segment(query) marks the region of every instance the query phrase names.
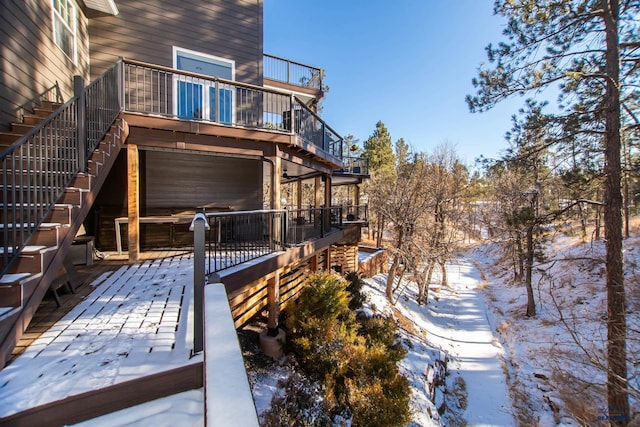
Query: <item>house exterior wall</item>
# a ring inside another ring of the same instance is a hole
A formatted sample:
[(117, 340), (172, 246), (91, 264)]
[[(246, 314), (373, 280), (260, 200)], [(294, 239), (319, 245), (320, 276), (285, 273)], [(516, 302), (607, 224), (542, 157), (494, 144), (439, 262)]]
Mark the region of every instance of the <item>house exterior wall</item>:
[(211, 1), (183, 0), (179, 2), (171, 0), (140, 0), (118, 2), (119, 15), (98, 17), (90, 21), (89, 30), (91, 41), (91, 74), (94, 79), (121, 57), (169, 67), (173, 66), (173, 46), (179, 47), (235, 61), (236, 80), (262, 86), (263, 31), (262, 0), (217, 0)]
[(77, 14), (77, 61), (76, 65), (53, 41), (52, 4), (51, 0), (0, 0), (0, 129), (9, 130), (9, 125), (20, 118), (22, 105), (30, 107), (30, 102), (39, 98), (40, 94), (58, 82), (65, 101), (73, 96), (73, 75), (81, 75), (88, 79), (89, 63), (88, 20), (82, 8), (75, 2)]
[[(221, 157), (201, 154), (166, 151), (140, 150), (140, 216), (169, 215), (188, 211), (193, 212), (200, 206), (209, 205), (211, 210), (229, 208), (236, 211), (262, 209), (262, 164), (261, 160)], [(97, 247), (102, 250), (115, 250), (115, 231), (114, 218), (127, 216), (126, 152), (122, 151), (110, 172), (109, 177), (99, 194), (85, 223), (87, 231), (95, 236)], [(188, 230), (189, 223), (174, 226), (173, 242), (169, 241), (169, 225), (143, 224), (141, 228), (141, 244), (142, 248), (165, 247), (170, 244), (179, 245), (193, 244), (193, 233)], [(124, 230), (121, 235), (126, 249), (127, 236)]]

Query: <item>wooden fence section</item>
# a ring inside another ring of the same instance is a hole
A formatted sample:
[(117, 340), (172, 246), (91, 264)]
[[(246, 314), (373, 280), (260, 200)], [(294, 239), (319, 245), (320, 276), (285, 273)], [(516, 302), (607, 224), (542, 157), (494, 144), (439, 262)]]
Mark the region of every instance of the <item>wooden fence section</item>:
[(268, 285), (269, 279), (274, 275), (269, 275), (252, 282), (241, 288), (229, 293), (228, 298), (233, 320), (236, 328), (243, 326), (255, 315), (267, 307)]
[[(273, 272), (253, 281), (242, 287), (228, 293), (229, 304), (236, 329), (242, 327), (261, 311), (267, 308), (268, 300), (268, 283), (277, 273)], [(282, 268), (277, 271), (280, 275), (280, 309), (284, 309), (291, 302), (295, 300), (305, 281), (314, 271), (326, 269), (326, 253), (322, 251), (315, 255)]]
[(167, 371), (120, 383), (104, 388), (83, 393), (43, 405), (0, 419), (0, 427), (29, 427), (43, 425), (52, 427), (73, 424), (153, 400), (190, 390), (203, 387), (203, 362), (198, 362)]
[(351, 272), (358, 271), (358, 245), (333, 245), (331, 248), (331, 268), (344, 274)]
[(306, 280), (312, 273), (312, 259), (307, 259), (298, 263), (289, 271), (281, 274), (280, 281), (280, 309), (282, 310), (286, 308), (288, 304), (294, 301), (301, 290)]
[(365, 252), (371, 254), (359, 263), (359, 272), (362, 277), (374, 277), (376, 274), (388, 272), (388, 255), (385, 249), (366, 247), (359, 247), (360, 252)]

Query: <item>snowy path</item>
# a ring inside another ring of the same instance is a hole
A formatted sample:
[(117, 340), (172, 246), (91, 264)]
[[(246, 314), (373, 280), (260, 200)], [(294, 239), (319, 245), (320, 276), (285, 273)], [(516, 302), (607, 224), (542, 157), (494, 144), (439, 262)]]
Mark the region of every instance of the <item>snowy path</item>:
[(478, 270), (468, 262), (454, 259), (447, 267), (448, 287), (439, 290), (430, 301), (431, 309), (427, 321), (428, 340), (438, 345), (452, 356), (449, 365), (449, 370), (459, 375), (465, 382), (467, 394), (467, 405), (463, 416), (470, 426), (507, 426), (516, 425), (511, 413), (511, 405), (508, 395), (508, 391), (500, 357), (503, 351), (493, 334), (488, 320), (485, 302), (476, 288), (483, 283)]

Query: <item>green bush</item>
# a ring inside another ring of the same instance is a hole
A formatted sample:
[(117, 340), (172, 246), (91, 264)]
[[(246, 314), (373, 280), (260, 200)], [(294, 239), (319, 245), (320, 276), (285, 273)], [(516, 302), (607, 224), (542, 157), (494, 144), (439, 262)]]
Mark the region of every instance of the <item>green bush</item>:
[(283, 390), (283, 392), (275, 395), (272, 399), (270, 409), (261, 414), (261, 427), (301, 426), (308, 427), (330, 427), (332, 423), (321, 398), (318, 384), (311, 381), (297, 373), (295, 373), (286, 380), (278, 384)]
[(349, 272), (345, 277), (348, 283), (348, 285), (346, 289), (349, 293), (351, 297), (349, 307), (352, 310), (357, 310), (363, 307), (366, 300), (366, 296), (361, 292), (364, 282), (357, 272)]
[[(296, 302), (290, 307), (286, 322), (290, 346), (306, 375), (322, 383), (322, 400), (325, 409), (331, 417), (340, 416), (351, 420), (353, 426), (392, 426), (405, 424), (410, 420), (409, 401), (410, 391), (408, 381), (398, 372), (397, 363), (407, 354), (396, 338), (397, 326), (392, 319), (379, 317), (357, 319), (351, 307), (354, 295), (360, 295), (361, 283), (353, 285), (356, 280), (346, 281), (333, 273), (320, 273), (311, 277)], [(356, 274), (355, 279), (361, 280)]]

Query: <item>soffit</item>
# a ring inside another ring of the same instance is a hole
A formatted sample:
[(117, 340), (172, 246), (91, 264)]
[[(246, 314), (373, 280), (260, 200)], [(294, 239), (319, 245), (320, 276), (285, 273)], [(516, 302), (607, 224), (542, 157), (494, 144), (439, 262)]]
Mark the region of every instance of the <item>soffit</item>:
[(109, 14), (113, 15), (117, 15), (119, 12), (116, 5), (114, 0), (84, 0), (84, 3), (88, 9), (90, 9)]

